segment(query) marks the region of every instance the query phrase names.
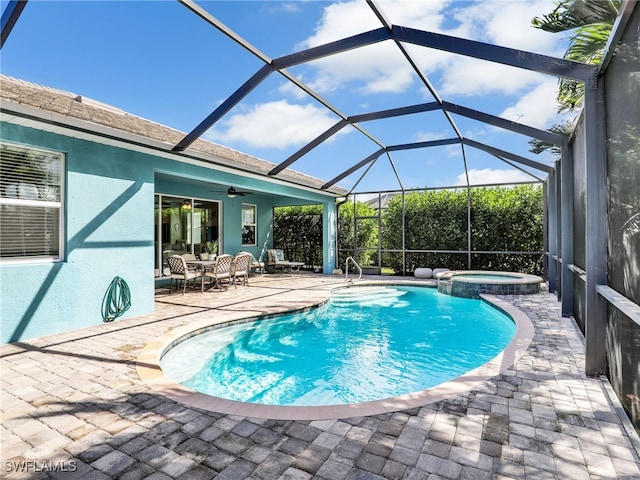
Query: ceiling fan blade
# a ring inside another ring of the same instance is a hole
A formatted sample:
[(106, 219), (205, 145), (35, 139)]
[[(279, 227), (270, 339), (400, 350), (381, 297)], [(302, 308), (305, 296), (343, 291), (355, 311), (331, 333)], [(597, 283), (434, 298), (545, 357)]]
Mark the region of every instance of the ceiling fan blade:
[(254, 193), (253, 192), (243, 191), (239, 191), (237, 190), (233, 187), (229, 187), (228, 189), (224, 190), (210, 190), (210, 192), (215, 193), (221, 194), (222, 193), (226, 194), (228, 197), (232, 198), (236, 196), (244, 196), (250, 194)]
[(237, 190), (233, 187), (229, 187), (228, 191), (227, 189), (227, 194), (230, 195), (244, 196), (248, 194), (250, 194), (253, 192), (243, 191), (239, 191)]

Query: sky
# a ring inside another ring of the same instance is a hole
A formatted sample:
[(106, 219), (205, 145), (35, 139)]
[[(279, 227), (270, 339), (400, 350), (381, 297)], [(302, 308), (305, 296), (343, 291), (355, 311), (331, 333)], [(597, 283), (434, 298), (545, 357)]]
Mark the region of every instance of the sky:
[[(87, 97), (184, 132), (190, 131), (263, 66), (263, 62), (178, 1), (76, 1), (30, 0), (0, 53), (0, 71), (4, 74)], [(413, 45), (403, 45), (440, 99), (541, 129), (566, 121), (568, 117), (557, 113), (555, 77)], [(382, 27), (365, 0), (325, 1), (207, 1), (196, 3), (270, 59)], [(340, 118), (278, 72), (271, 73), (202, 136), (206, 139), (278, 165), (337, 122)], [(324, 99), (335, 111), (347, 116), (435, 101), (434, 97), (393, 42), (387, 41), (291, 67), (286, 71)], [(490, 0), (468, 1), (430, 0), (380, 0), (375, 2), (393, 24), (562, 58), (569, 34), (551, 34), (531, 27), (531, 19), (552, 11), (556, 2), (547, 0)], [(472, 185), (545, 179), (545, 172), (524, 167), (518, 169), (480, 150), (458, 145), (393, 151), (341, 180), (338, 185), (357, 192), (464, 185), (466, 163)], [(359, 130), (349, 125), (300, 158), (289, 168), (328, 181), (380, 149), (378, 143), (389, 146), (456, 137), (455, 129), (440, 110), (360, 123)], [(549, 165), (555, 159), (548, 154), (533, 155), (527, 137), (452, 114), (452, 122), (464, 137)], [(8, 1), (1, 0), (3, 11)]]

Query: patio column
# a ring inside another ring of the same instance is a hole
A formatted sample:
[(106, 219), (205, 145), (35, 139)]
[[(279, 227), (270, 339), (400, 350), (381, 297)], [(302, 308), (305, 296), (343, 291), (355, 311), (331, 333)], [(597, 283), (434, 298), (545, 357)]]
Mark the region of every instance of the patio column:
[(595, 77), (589, 82), (585, 82), (585, 95), (584, 108), (586, 148), (586, 238), (585, 246), (586, 256), (586, 297), (585, 320), (585, 373), (590, 376), (598, 376), (605, 373), (606, 363), (606, 352), (605, 341), (607, 317), (607, 302), (597, 293), (597, 285), (607, 285), (607, 203), (606, 132), (603, 78)]
[(557, 297), (560, 301), (563, 294), (561, 281), (563, 260), (562, 257), (562, 246), (563, 242), (562, 229), (562, 217), (563, 207), (561, 194), (562, 184), (562, 174), (560, 162), (558, 159), (555, 163), (554, 171), (555, 175), (555, 199), (556, 217), (555, 236), (556, 240), (555, 244), (556, 260), (556, 285)]
[(548, 256), (549, 248), (548, 217), (549, 218), (548, 208), (549, 200), (548, 196), (549, 188), (548, 189), (549, 176), (542, 182), (543, 194), (543, 279), (549, 280), (549, 258)]
[(330, 276), (336, 266), (335, 264), (337, 256), (337, 206), (334, 199), (323, 203), (323, 273)]
[(557, 266), (557, 202), (556, 179), (556, 170), (550, 172), (547, 180), (548, 186), (547, 192), (548, 206), (548, 219), (547, 223), (548, 247), (548, 280), (550, 292), (556, 292)]
[(569, 317), (573, 315), (573, 303), (574, 273), (569, 269), (574, 261), (574, 251), (573, 194), (573, 156), (572, 149), (567, 141), (562, 146), (561, 161), (560, 165), (561, 173), (561, 234), (562, 238), (561, 251), (562, 264), (561, 267), (561, 309), (563, 317)]

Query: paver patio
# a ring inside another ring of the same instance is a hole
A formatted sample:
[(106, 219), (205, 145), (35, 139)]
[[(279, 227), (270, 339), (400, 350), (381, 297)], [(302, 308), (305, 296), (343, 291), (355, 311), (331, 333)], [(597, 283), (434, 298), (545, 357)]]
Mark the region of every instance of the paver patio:
[(353, 480), (376, 479), (609, 479), (640, 478), (637, 436), (623, 415), (606, 379), (588, 378), (583, 374), (584, 350), (581, 336), (571, 319), (561, 317), (555, 296), (547, 293), (525, 296), (505, 296), (500, 298), (525, 311), (535, 326), (534, 338), (526, 354), (504, 372), (472, 390), (432, 404), (403, 411), (334, 420), (297, 421), (254, 418), (223, 414), (186, 406), (158, 394), (140, 379), (135, 368), (139, 352), (151, 341), (168, 330), (206, 318), (227, 319), (304, 307), (325, 300), (333, 287), (344, 284), (344, 278), (301, 274), (252, 276), (249, 287), (239, 286), (223, 292), (156, 295), (156, 313), (0, 347), (2, 383), (2, 465), (0, 475), (6, 478), (114, 479), (301, 479)]

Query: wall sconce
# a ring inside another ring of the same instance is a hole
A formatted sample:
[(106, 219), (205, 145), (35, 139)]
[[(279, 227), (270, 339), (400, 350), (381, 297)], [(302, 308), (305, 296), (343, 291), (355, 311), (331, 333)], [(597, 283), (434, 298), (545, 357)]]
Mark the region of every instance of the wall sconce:
[(185, 199), (182, 204), (182, 208), (187, 210), (191, 209), (191, 201), (187, 199)]

